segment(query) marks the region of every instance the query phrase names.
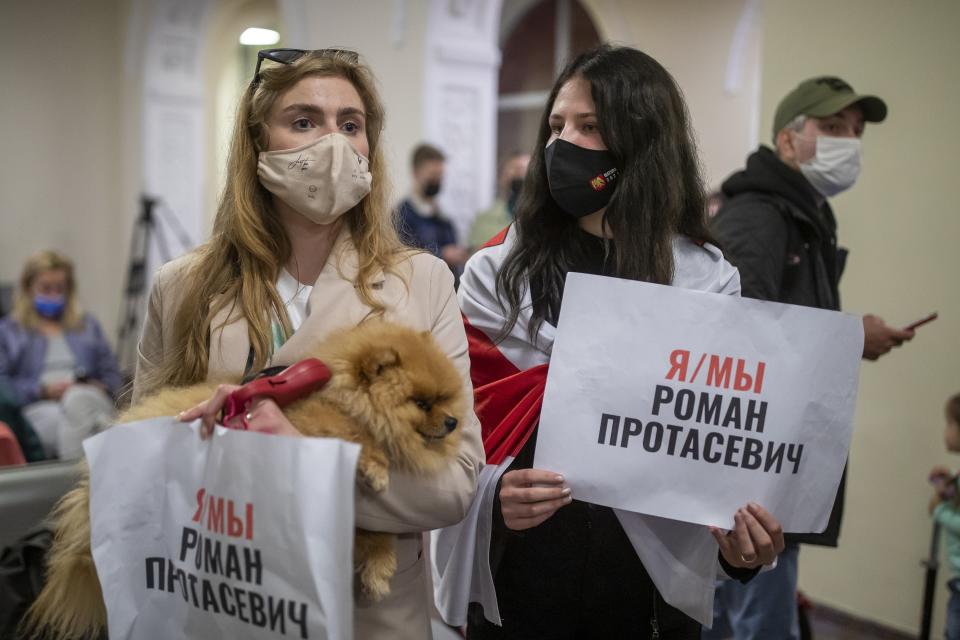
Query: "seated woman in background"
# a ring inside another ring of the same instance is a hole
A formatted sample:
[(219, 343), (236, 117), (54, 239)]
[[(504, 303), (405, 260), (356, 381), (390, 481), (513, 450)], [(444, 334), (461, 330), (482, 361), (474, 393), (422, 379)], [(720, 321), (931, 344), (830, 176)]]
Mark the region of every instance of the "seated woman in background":
[(73, 264), (69, 259), (53, 251), (41, 251), (26, 260), (12, 314), (0, 320), (0, 386), (8, 389), (39, 437), (47, 457), (66, 459), (82, 456), (82, 440), (109, 425), (114, 417), (114, 399), (123, 382), (115, 358), (96, 319), (82, 311), (77, 300)]

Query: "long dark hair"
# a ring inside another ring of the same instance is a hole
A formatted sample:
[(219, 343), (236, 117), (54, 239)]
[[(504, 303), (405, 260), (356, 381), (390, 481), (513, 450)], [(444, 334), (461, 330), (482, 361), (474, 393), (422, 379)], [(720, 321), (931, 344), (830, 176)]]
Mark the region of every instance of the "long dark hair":
[(516, 241), (496, 278), (497, 293), (507, 305), (508, 319), (504, 335), (516, 324), (527, 286), (535, 293), (530, 334), (532, 339), (545, 319), (558, 314), (565, 275), (584, 251), (576, 219), (562, 212), (550, 194), (543, 151), (550, 136), (549, 116), (560, 88), (568, 81), (579, 76), (589, 81), (601, 136), (615, 160), (620, 176), (604, 215), (604, 222), (610, 229), (615, 242), (607, 243), (616, 276), (669, 285), (674, 274), (672, 239), (678, 233), (700, 240), (711, 240), (705, 217), (706, 200), (687, 108), (680, 91), (670, 74), (652, 57), (632, 48), (604, 45), (577, 56), (555, 81), (540, 122), (540, 130), (516, 212)]

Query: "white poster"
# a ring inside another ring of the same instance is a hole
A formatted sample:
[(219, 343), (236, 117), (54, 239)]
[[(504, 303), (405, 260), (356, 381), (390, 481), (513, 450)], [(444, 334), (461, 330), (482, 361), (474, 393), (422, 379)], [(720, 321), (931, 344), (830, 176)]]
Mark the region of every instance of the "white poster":
[(110, 639), (240, 638), (352, 639), (352, 595), (355, 467), (360, 447), (338, 439), (294, 438), (218, 428), (213, 438), (202, 442), (197, 433), (199, 421), (187, 426), (169, 417), (116, 426), (83, 443), (90, 468), (92, 549), (107, 608)]
[(853, 315), (571, 272), (567, 279), (542, 410), (534, 467), (563, 473), (575, 499), (682, 521), (732, 528), (734, 512), (751, 500), (770, 510), (788, 533), (820, 532), (826, 527), (849, 449), (863, 342), (862, 319)]

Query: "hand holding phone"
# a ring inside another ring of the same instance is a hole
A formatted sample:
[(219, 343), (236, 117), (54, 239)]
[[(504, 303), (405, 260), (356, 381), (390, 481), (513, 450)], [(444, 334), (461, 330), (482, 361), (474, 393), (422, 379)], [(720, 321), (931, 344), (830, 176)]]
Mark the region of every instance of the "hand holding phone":
[(919, 327), (924, 325), (938, 318), (938, 312), (934, 312), (908, 325), (903, 328), (904, 331), (909, 331), (914, 330)]

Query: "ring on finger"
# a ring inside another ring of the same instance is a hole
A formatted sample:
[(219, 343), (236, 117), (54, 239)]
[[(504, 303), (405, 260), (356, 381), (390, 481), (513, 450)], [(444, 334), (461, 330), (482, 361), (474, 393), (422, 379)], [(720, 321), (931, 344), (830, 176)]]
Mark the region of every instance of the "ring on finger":
[(747, 564), (751, 564), (756, 561), (756, 556), (752, 556), (748, 558), (748, 557), (741, 553), (740, 552), (740, 557), (743, 562)]

